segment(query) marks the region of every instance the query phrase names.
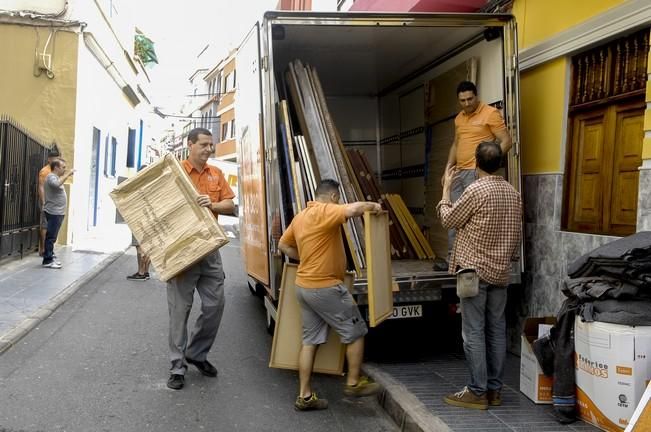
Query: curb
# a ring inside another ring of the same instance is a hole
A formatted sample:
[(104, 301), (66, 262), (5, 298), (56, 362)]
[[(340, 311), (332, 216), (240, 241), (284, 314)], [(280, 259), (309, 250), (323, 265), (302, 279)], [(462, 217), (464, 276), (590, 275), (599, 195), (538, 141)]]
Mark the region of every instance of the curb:
[(362, 367), (364, 373), (370, 377), (382, 386), (383, 390), (378, 396), (378, 401), (382, 407), (394, 421), (401, 432), (451, 432), (450, 427), (438, 417), (431, 413), (427, 407), (402, 384), (390, 375), (371, 365), (365, 364)]
[(80, 288), (95, 277), (125, 253), (123, 252), (115, 252), (97, 264), (88, 272), (83, 275), (78, 279), (55, 295), (45, 304), (15, 327), (0, 337), (0, 355), (15, 345), (21, 339), (48, 317)]

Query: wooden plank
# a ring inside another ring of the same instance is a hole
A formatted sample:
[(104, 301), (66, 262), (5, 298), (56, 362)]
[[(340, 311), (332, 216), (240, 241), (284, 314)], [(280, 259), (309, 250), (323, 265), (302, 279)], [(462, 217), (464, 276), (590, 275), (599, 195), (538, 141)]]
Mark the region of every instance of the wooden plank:
[(424, 236), (415, 220), (409, 211), (404, 201), (400, 195), (395, 195), (396, 201), (401, 207), (407, 221), (412, 228), (416, 238), (421, 246), (423, 250), (429, 259), (434, 259), (435, 255), (429, 243)]
[[(281, 283), (280, 297), (278, 305), (277, 316), (271, 352), (269, 367), (294, 370), (298, 370), (298, 358), (302, 343), (302, 324), (301, 309), (296, 297), (296, 287), (295, 283), (297, 264), (285, 263)], [(340, 339), (333, 329), (329, 329), (327, 342), (318, 348), (314, 364), (314, 372), (339, 375), (343, 373), (345, 350), (345, 345), (341, 344)], [(352, 287), (352, 276), (348, 273), (345, 283), (350, 290)]]
[(388, 212), (382, 212), (375, 214), (368, 212), (364, 213), (365, 228), (365, 234), (367, 245), (366, 254), (368, 287), (369, 321), (370, 327), (375, 327), (388, 318), (393, 312), (393, 282), (389, 238)]
[(322, 177), (316, 162), (316, 156), (313, 151), (313, 147), (308, 130), (305, 114), (303, 107), (303, 101), (293, 63), (290, 63), (286, 75), (286, 79), (289, 90), (292, 97), (293, 107), (306, 143), (306, 148), (308, 151), (314, 172), (316, 181), (319, 182)]
[(293, 132), (290, 122), (288, 109), (286, 100), (281, 100), (279, 108), (280, 120), (284, 126), (286, 134), (285, 135), (289, 164), (291, 168), (291, 177), (289, 180), (293, 185), (294, 199), (296, 203), (296, 208), (295, 213), (300, 212), (304, 207), (303, 201), (300, 196), (300, 187), (298, 178), (298, 174), (296, 171), (296, 158), (294, 153)]
[(416, 253), (417, 257), (420, 259), (426, 258), (426, 255), (422, 249), (413, 232), (409, 224), (405, 218), (399, 205), (391, 194), (385, 194), (385, 197), (393, 209), (396, 214), (403, 229), (409, 240), (410, 244)]
[(134, 176), (123, 182), (109, 193), (118, 210), (143, 249), (150, 257), (153, 265), (162, 281), (167, 281), (228, 242), (226, 235), (210, 210), (197, 204), (196, 199), (199, 194), (184, 169), (172, 154), (168, 154)]

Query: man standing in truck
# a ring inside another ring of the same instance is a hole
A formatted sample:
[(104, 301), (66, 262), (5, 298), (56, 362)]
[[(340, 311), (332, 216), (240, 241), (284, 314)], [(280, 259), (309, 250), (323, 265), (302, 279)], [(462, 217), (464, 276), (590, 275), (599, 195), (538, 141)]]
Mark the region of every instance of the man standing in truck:
[(451, 202), (451, 188), (457, 171), (452, 167), (448, 168), (444, 177), (443, 196), (437, 207), (437, 212), (444, 228), (458, 230), (451, 256), (449, 271), (451, 275), (460, 270), (473, 273), (474, 292), (466, 297), (460, 293), (463, 347), (470, 372), (470, 383), (460, 391), (444, 398), (445, 403), (466, 408), (483, 409), (501, 404), (502, 379), (506, 354), (506, 329), (505, 310), (511, 263), (517, 256), (521, 237), (522, 217), (522, 206), (520, 194), (502, 177), (495, 174), (501, 166), (502, 152), (500, 146), (492, 142), (482, 142), (476, 149), (475, 154), (478, 179), (466, 188), (455, 204)]
[[(477, 95), (477, 89), (474, 83), (467, 81), (463, 81), (457, 87), (457, 94), (459, 103), (462, 109), (455, 119), (455, 137), (449, 152), (446, 169), (442, 178), (442, 183), (446, 172), (451, 168), (456, 168), (457, 173), (451, 188), (451, 202), (454, 203), (468, 186), (477, 179), (475, 155), (475, 151), (480, 142), (498, 141), (503, 154), (506, 155), (512, 146), (512, 141), (507, 129), (503, 118), (499, 110), (480, 101)], [(448, 232), (448, 262), (449, 262), (456, 231), (451, 228)]]
[[(207, 360), (207, 355), (216, 337), (222, 317), (225, 302), (224, 293), (224, 272), (219, 249), (211, 253), (167, 282), (167, 295), (169, 314), (169, 340), (171, 371), (167, 386), (172, 389), (179, 390), (184, 387), (184, 377), (187, 367), (186, 362), (195, 366), (203, 376), (216, 377), (219, 371)], [(214, 148), (211, 131), (203, 128), (195, 128), (188, 133), (189, 157), (181, 163), (198, 192), (197, 202), (200, 206), (209, 208), (216, 218), (221, 214), (232, 214), (234, 207), (232, 199), (235, 196), (220, 170), (206, 163), (213, 154)], [(197, 319), (191, 337), (187, 338), (187, 323), (192, 306), (195, 288), (201, 300), (201, 313)]]
[(295, 409), (302, 411), (326, 409), (328, 405), (327, 400), (318, 398), (311, 388), (310, 380), (317, 347), (326, 342), (329, 325), (337, 332), (346, 348), (348, 371), (344, 392), (347, 396), (360, 397), (373, 395), (379, 391), (379, 386), (368, 378), (360, 375), (364, 349), (364, 337), (368, 331), (367, 327), (352, 296), (343, 283), (346, 266), (346, 258), (341, 231), (341, 227), (349, 218), (361, 216), (366, 211), (380, 212), (380, 204), (373, 202), (358, 202), (347, 204), (340, 204), (339, 182), (326, 179), (321, 181), (315, 192), (315, 201), (309, 202), (306, 209), (297, 214), (279, 241), (279, 248), (282, 253), (299, 262), (296, 279), (297, 298), (301, 308), (303, 327), (303, 340), (299, 358), (299, 371), (300, 391), (295, 403)]

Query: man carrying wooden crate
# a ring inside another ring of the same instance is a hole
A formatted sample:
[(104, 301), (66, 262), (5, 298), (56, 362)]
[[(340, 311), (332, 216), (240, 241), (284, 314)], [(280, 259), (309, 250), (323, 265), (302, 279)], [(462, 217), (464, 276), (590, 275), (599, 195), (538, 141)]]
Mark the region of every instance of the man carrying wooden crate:
[(373, 202), (358, 202), (340, 205), (339, 182), (327, 179), (321, 181), (315, 192), (315, 200), (308, 203), (307, 208), (296, 215), (279, 241), (279, 248), (282, 253), (299, 262), (296, 279), (297, 298), (301, 308), (303, 327), (303, 341), (299, 357), (299, 370), (300, 392), (295, 402), (295, 409), (302, 411), (326, 409), (328, 405), (327, 400), (318, 398), (311, 388), (310, 379), (318, 346), (327, 342), (328, 325), (337, 332), (346, 346), (346, 355), (348, 370), (344, 392), (347, 396), (360, 397), (373, 395), (379, 391), (379, 386), (368, 378), (360, 375), (364, 349), (364, 337), (368, 331), (367, 327), (351, 294), (343, 283), (346, 269), (346, 257), (340, 228), (349, 218), (362, 216), (365, 211), (381, 212), (380, 204)]
[[(172, 364), (167, 386), (175, 390), (183, 389), (185, 372), (187, 368), (186, 362), (195, 366), (205, 376), (216, 378), (218, 371), (207, 359), (207, 355), (216, 337), (222, 316), (225, 302), (224, 295), (224, 273), (219, 250), (215, 250), (201, 260), (167, 282), (167, 295), (170, 321), (169, 334), (170, 359)], [(214, 150), (211, 131), (201, 128), (195, 128), (188, 133), (189, 158), (181, 163), (198, 192), (197, 202), (200, 206), (209, 208), (216, 218), (219, 214), (232, 214), (234, 210), (233, 193), (221, 170), (206, 163), (213, 154)], [(201, 313), (198, 317), (189, 341), (187, 337), (187, 323), (192, 306), (195, 288), (201, 299)]]
[[(449, 404), (466, 408), (483, 409), (501, 404), (502, 379), (506, 354), (506, 329), (505, 310), (511, 263), (518, 255), (522, 225), (522, 206), (520, 194), (502, 177), (493, 174), (500, 168), (502, 152), (499, 146), (492, 142), (483, 142), (476, 149), (477, 172), (479, 178), (468, 187), (454, 204), (450, 201), (451, 185), (457, 172), (449, 167), (444, 178), (443, 195), (437, 206), (437, 212), (444, 228), (458, 230), (450, 261), (449, 274), (462, 271), (464, 276), (457, 281), (457, 292), (461, 300), (462, 334), (464, 351), (470, 372), (470, 383), (460, 391), (445, 397), (444, 401)], [(474, 292), (463, 292), (460, 285), (465, 284), (467, 275), (471, 275), (474, 286), (462, 287)]]

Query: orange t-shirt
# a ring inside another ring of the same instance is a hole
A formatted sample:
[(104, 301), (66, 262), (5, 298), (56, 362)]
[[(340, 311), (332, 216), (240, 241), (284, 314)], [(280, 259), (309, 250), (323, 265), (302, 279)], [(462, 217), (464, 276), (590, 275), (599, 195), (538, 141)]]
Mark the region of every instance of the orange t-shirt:
[(480, 102), (479, 106), (472, 114), (468, 115), (462, 110), (455, 118), (455, 128), (457, 140), (456, 155), (456, 167), (459, 169), (474, 169), (476, 165), (475, 162), (475, 152), (476, 148), (481, 142), (488, 141), (494, 141), (496, 138), (495, 132), (506, 129), (504, 121), (499, 111), (495, 108)]
[(44, 185), (45, 180), (48, 175), (52, 172), (50, 166), (50, 164), (47, 164), (40, 170), (38, 175), (39, 185), (40, 186)]
[(344, 205), (310, 201), (306, 208), (294, 217), (290, 225), (282, 236), (280, 242), (298, 249), (300, 261), (297, 271), (296, 285), (305, 288), (323, 288), (330, 287), (343, 283), (346, 267), (346, 256), (341, 231), (341, 226), (346, 220)]
[(183, 160), (182, 164), (198, 192), (203, 195), (208, 195), (212, 203), (217, 203), (225, 199), (233, 199), (235, 195), (229, 185), (220, 169), (216, 167), (206, 164), (201, 172), (197, 171), (188, 160)]

